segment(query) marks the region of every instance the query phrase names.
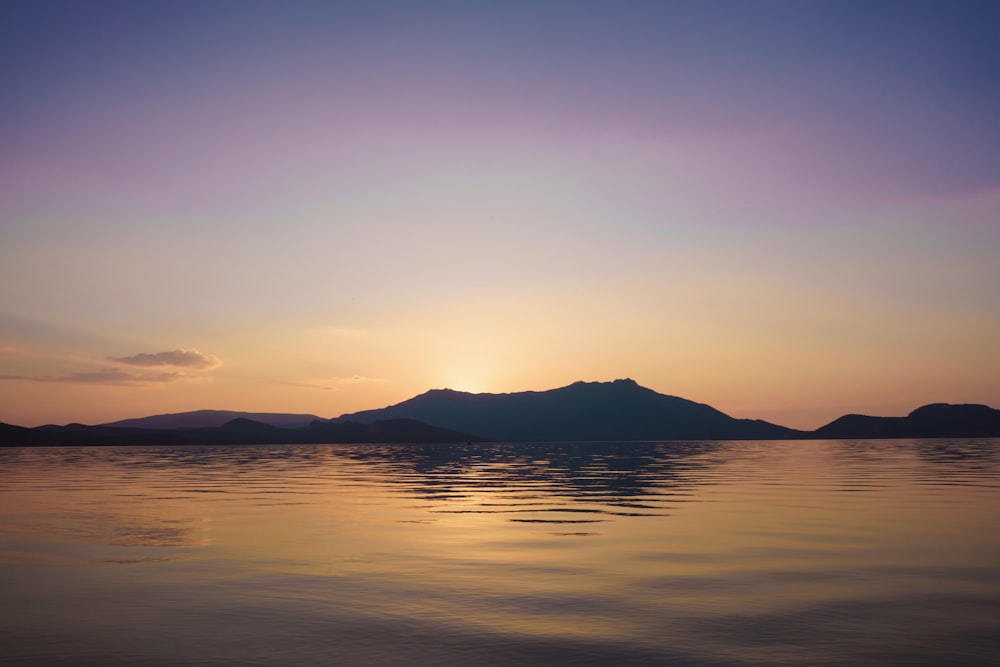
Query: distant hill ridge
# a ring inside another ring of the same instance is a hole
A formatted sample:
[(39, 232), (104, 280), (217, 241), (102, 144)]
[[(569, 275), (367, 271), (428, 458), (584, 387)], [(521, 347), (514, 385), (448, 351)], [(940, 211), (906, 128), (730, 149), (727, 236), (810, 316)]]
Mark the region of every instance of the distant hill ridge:
[(102, 424), (100, 426), (123, 428), (169, 429), (182, 428), (216, 428), (235, 419), (247, 419), (261, 423), (279, 427), (292, 428), (304, 427), (321, 417), (310, 414), (266, 413), (216, 410), (199, 410), (190, 412), (162, 414), (138, 418), (128, 419)]
[(266, 444), (376, 442), (555, 441), (590, 441), (830, 438), (843, 439), (967, 437), (1000, 437), (1000, 411), (984, 405), (931, 404), (918, 408), (905, 417), (876, 417), (847, 414), (814, 431), (798, 431), (760, 420), (737, 419), (707, 405), (655, 392), (628, 378), (609, 382), (577, 382), (558, 389), (497, 394), (475, 394), (447, 389), (434, 389), (397, 404), (325, 420), (309, 414), (261, 413), (207, 410), (130, 419), (93, 426), (75, 424), (29, 428), (0, 423), (0, 445), (179, 444)]
[(236, 418), (217, 427), (197, 428), (154, 429), (73, 424), (62, 426), (47, 425), (31, 429), (0, 423), (0, 445), (178, 445), (191, 444), (214, 445), (271, 444), (382, 443), (393, 442), (416, 443), (438, 443), (479, 441), (475, 435), (457, 432), (406, 419), (382, 420), (366, 424), (352, 422), (334, 423), (323, 420), (315, 420), (305, 427), (283, 428), (243, 418)]
[(903, 417), (877, 417), (852, 414), (841, 417), (813, 432), (813, 437), (826, 438), (904, 438), (961, 437), (1000, 437), (1000, 411), (984, 405), (972, 404), (946, 404), (938, 403), (920, 407)]

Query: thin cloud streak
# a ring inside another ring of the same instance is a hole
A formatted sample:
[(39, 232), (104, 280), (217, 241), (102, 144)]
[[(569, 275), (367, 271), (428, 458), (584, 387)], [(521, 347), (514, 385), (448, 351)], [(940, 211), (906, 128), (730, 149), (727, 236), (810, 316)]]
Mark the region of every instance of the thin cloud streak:
[(192, 377), (183, 373), (172, 371), (156, 373), (133, 373), (115, 369), (97, 371), (69, 373), (65, 375), (45, 376), (1, 375), (0, 380), (7, 380), (49, 383), (78, 383), (117, 386), (133, 386), (168, 383)]
[(361, 384), (380, 383), (385, 381), (384, 378), (370, 377), (359, 375), (352, 376), (332, 377), (319, 380), (296, 382), (281, 382), (282, 385), (298, 387), (310, 389), (317, 389), (327, 391), (340, 391), (346, 386), (355, 386)]

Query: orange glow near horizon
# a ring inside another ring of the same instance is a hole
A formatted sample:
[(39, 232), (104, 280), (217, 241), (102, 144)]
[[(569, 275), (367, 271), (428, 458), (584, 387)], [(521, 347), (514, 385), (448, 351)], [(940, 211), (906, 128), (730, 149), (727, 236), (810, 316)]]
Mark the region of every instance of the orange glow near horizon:
[[(1000, 404), (1000, 188), (996, 166), (995, 78), (958, 65), (982, 32), (917, 15), (878, 52), (865, 21), (826, 16), (827, 9), (775, 9), (771, 20), (716, 16), (714, 9), (620, 11), (613, 2), (567, 21), (560, 10), (520, 7), (421, 8), (419, 22), (361, 3), (347, 13), (304, 4), (249, 13), (192, 2), (190, 21), (163, 22), (105, 7), (107, 39), (68, 40), (63, 30), (87, 30), (69, 6), (50, 11), (25, 3), (9, 13), (10, 63), (0, 127), (6, 149), (0, 171), (0, 421), (17, 424), (91, 422), (201, 409), (310, 413), (325, 417), (397, 403), (434, 387), (479, 392), (515, 392), (627, 377), (659, 392), (710, 404), (727, 413), (811, 430), (847, 412), (898, 416), (929, 402)], [(857, 41), (874, 50), (854, 59), (840, 45)], [(920, 57), (929, 42), (941, 49), (941, 59)], [(329, 40), (333, 25), (355, 37)], [(244, 36), (265, 37), (249, 49)], [(950, 20), (971, 20), (962, 8)]]
[(97, 338), (83, 347), (68, 340), (43, 344), (22, 340), (0, 347), (6, 371), (0, 381), (0, 421), (26, 426), (68, 422), (99, 423), (160, 413), (205, 409), (305, 413), (326, 417), (393, 404), (433, 388), (496, 393), (551, 389), (579, 381), (607, 381), (628, 377), (658, 392), (706, 403), (735, 417), (763, 419), (788, 426), (812, 430), (848, 412), (899, 416), (930, 402), (1000, 404), (995, 363), (1000, 313), (955, 312), (956, 317), (935, 318), (924, 306), (891, 304), (873, 295), (848, 298), (830, 286), (819, 294), (750, 272), (740, 280), (724, 281), (715, 270), (691, 271), (684, 286), (666, 289), (644, 276), (581, 289), (555, 289), (446, 300), (385, 315), (359, 317), (354, 327), (333, 323), (240, 321), (198, 334), (198, 349), (186, 356), (150, 355), (168, 345), (152, 338), (130, 342)]

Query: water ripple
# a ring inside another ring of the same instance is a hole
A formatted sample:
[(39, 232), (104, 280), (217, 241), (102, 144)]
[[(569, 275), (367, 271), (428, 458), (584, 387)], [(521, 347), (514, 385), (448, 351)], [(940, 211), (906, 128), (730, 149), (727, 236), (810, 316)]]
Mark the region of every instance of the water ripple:
[(9, 664), (287, 664), (540, 665), (544, 664), (819, 665), (989, 664), (1000, 650), (1000, 440), (973, 440), (273, 446), (22, 448), (0, 451), (0, 639)]

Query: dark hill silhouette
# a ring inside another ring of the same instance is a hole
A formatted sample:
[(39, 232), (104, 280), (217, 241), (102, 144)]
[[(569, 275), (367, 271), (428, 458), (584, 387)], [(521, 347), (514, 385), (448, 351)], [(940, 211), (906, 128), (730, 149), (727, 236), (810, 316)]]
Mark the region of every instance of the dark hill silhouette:
[(45, 444), (46, 434), (38, 430), (4, 423), (0, 423), (0, 444), (15, 444), (28, 445)]
[(663, 440), (694, 439), (778, 439), (804, 436), (802, 432), (758, 420), (735, 419), (709, 406), (673, 396), (664, 395), (640, 386), (630, 378), (609, 382), (578, 382), (562, 388), (539, 392), (531, 391), (503, 394), (474, 394), (446, 389), (432, 390), (396, 405), (341, 416), (334, 421), (354, 421), (366, 423), (379, 419), (410, 418), (449, 429), (478, 434), (492, 440), (537, 441)]
[(476, 435), (430, 425), (416, 420), (403, 418), (379, 420), (368, 423), (360, 423), (351, 421), (335, 422), (316, 420), (306, 430), (311, 442), (347, 443), (388, 442), (433, 443), (446, 443), (480, 441), (485, 439)]
[[(37, 438), (34, 444), (43, 445), (151, 445), (180, 444), (187, 441), (176, 431), (133, 428), (120, 428), (105, 426), (92, 426), (74, 423), (62, 426), (48, 425), (30, 429)], [(10, 440), (4, 439), (2, 444), (23, 444)]]
[(1000, 411), (984, 405), (970, 404), (945, 404), (939, 403), (920, 407), (904, 417), (877, 417), (853, 414), (843, 416), (813, 432), (815, 438), (911, 438), (1000, 437)]
[(31, 429), (0, 423), (0, 445), (167, 445), (190, 444), (223, 445), (234, 444), (313, 444), (336, 443), (454, 443), (482, 440), (475, 436), (436, 427), (412, 420), (393, 420), (377, 421), (369, 424), (349, 423), (333, 423), (315, 419), (308, 427), (282, 428), (244, 418), (237, 418), (215, 428), (147, 429), (71, 424), (63, 426), (48, 425)]
[[(315, 419), (294, 428), (287, 419), (278, 424), (268, 423), (245, 416), (301, 418), (308, 415), (211, 411), (163, 415), (96, 426), (79, 424), (51, 425), (29, 428), (0, 423), (0, 445), (141, 445), (188, 444), (450, 443), (487, 440), (508, 441), (622, 441), (821, 438), (838, 439), (1000, 437), (1000, 411), (983, 405), (932, 404), (916, 409), (905, 417), (844, 416), (812, 432), (798, 431), (759, 420), (735, 419), (709, 406), (643, 388), (630, 379), (611, 382), (581, 382), (549, 391), (500, 394), (473, 394), (450, 390), (433, 390), (386, 408), (355, 413), (330, 420)], [(185, 418), (194, 415), (216, 424), (220, 415), (239, 415), (210, 427), (162, 428), (137, 428), (133, 424), (164, 423), (155, 421), (167, 417)]]
[(263, 413), (217, 410), (199, 410), (179, 413), (162, 414), (138, 418), (128, 419), (102, 424), (100, 426), (124, 428), (163, 429), (194, 428), (213, 428), (220, 427), (235, 419), (246, 419), (261, 423), (279, 427), (290, 428), (306, 427), (313, 421), (321, 418), (315, 415), (307, 414)]

